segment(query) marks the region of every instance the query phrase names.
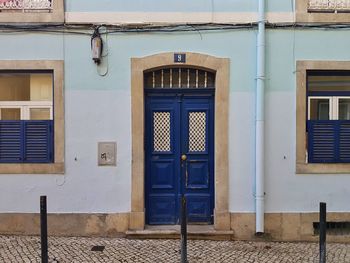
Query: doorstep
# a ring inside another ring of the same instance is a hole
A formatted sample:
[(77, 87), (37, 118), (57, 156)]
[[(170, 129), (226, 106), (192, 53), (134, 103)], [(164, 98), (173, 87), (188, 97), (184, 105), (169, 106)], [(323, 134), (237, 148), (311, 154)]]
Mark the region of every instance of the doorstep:
[[(180, 225), (162, 225), (154, 226), (146, 225), (144, 230), (128, 230), (125, 237), (133, 239), (176, 239), (180, 238)], [(217, 240), (233, 240), (233, 231), (221, 231), (215, 230), (213, 225), (188, 225), (187, 227), (188, 239), (194, 239)]]

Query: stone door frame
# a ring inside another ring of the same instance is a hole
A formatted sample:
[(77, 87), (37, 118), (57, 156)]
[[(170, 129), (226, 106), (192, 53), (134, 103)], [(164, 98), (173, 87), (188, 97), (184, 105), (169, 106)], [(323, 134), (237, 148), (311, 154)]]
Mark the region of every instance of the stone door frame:
[(132, 178), (131, 201), (131, 208), (129, 230), (142, 230), (145, 226), (145, 186), (144, 188), (145, 176), (144, 163), (145, 163), (144, 140), (145, 133), (144, 128), (144, 72), (148, 70), (176, 65), (178, 66), (202, 68), (208, 70), (216, 71), (215, 90), (215, 133), (214, 137), (215, 173), (215, 188), (214, 228), (217, 230), (230, 230), (229, 196), (228, 151), (228, 129), (229, 99), (229, 70), (230, 62), (228, 58), (219, 58), (203, 54), (186, 52), (186, 63), (174, 63), (174, 53), (169, 52), (138, 58), (131, 58), (131, 96), (132, 118)]

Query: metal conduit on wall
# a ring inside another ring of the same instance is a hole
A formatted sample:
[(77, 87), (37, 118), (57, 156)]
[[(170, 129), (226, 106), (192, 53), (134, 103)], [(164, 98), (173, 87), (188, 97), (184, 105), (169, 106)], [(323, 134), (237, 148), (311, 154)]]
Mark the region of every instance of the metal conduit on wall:
[(259, 234), (264, 233), (264, 205), (265, 201), (264, 184), (264, 117), (264, 110), (265, 70), (265, 0), (259, 0), (259, 21), (257, 41), (257, 67), (256, 90), (256, 125), (255, 160), (255, 182), (256, 186), (255, 193), (256, 215), (256, 233)]

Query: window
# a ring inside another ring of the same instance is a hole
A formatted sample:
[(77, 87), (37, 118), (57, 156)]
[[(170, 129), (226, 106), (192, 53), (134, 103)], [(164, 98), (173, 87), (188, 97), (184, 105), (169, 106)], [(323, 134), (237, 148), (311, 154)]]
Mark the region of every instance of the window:
[(307, 139), (308, 143), (307, 147), (308, 159), (308, 163), (346, 163), (350, 162), (350, 71), (307, 71), (307, 77), (308, 117), (306, 126), (307, 128)]
[(0, 61), (0, 173), (64, 173), (64, 132), (63, 109), (63, 61)]
[(64, 23), (64, 4), (63, 0), (2, 0), (0, 3), (0, 22), (33, 23)]
[(298, 174), (319, 173), (335, 174), (340, 173), (350, 173), (350, 62), (344, 61), (297, 61), (297, 68), (296, 119), (296, 171)]
[(53, 89), (52, 72), (12, 72), (0, 71), (0, 163), (52, 163), (53, 161), (53, 97)]
[(296, 22), (305, 22), (310, 23), (314, 22), (317, 23), (321, 22), (326, 23), (337, 23), (348, 22), (350, 18), (350, 2), (342, 0), (296, 0)]

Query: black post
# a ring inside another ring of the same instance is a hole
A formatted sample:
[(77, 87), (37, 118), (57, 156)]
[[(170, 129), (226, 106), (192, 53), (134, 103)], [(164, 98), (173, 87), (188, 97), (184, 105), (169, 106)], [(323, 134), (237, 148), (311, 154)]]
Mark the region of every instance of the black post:
[(187, 263), (187, 221), (186, 201), (186, 199), (184, 195), (182, 195), (181, 206), (181, 263)]
[(41, 255), (42, 263), (48, 263), (48, 246), (47, 227), (47, 207), (46, 196), (41, 196), (40, 199), (40, 215), (41, 235)]
[(320, 254), (320, 258), (319, 262), (322, 263), (326, 263), (326, 203), (320, 203), (320, 217), (319, 222), (320, 220), (319, 229), (319, 242)]

